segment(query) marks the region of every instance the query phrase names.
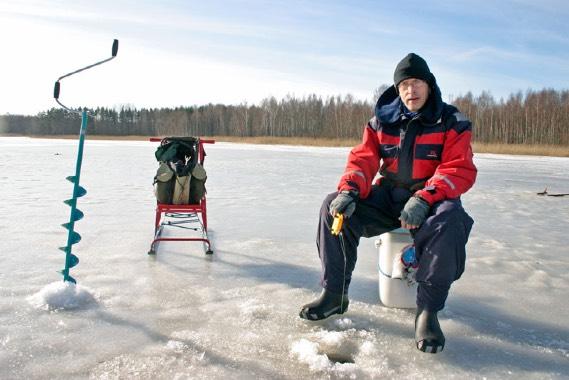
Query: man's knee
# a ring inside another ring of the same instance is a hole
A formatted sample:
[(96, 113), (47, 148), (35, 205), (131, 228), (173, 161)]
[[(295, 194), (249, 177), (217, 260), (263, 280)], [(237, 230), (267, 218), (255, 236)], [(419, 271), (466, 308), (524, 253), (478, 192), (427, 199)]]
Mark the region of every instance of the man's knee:
[(327, 214), (329, 214), (329, 210), (330, 204), (336, 197), (339, 194), (336, 192), (335, 192), (328, 194), (323, 200), (320, 212), (321, 212), (321, 216), (323, 216)]
[(420, 228), (416, 235), (430, 235), (436, 232), (439, 235), (451, 235), (451, 239), (457, 242), (461, 242), (465, 245), (474, 222), (473, 220), (466, 212), (463, 208), (460, 200), (445, 200), (435, 204), (424, 223)]
[(324, 198), (323, 205), (324, 206), (329, 206), (332, 201), (333, 200), (337, 197), (338, 193), (339, 192), (334, 192), (329, 194)]
[(417, 274), (417, 280), (425, 281), (442, 286), (448, 286), (454, 281), (461, 277), (464, 270), (466, 256), (465, 247), (469, 236), (473, 221), (463, 208), (458, 200), (448, 200), (437, 203), (433, 208), (430, 215), (415, 235), (415, 243), (420, 259), (420, 267)]
[(459, 214), (464, 211), (461, 204), (460, 200), (444, 200), (434, 204), (431, 208), (429, 215), (429, 217), (449, 218)]

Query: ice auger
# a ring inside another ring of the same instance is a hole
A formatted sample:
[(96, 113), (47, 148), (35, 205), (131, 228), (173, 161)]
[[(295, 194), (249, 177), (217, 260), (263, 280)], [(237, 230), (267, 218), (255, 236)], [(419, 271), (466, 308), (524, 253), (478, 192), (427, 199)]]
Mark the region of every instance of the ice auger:
[(54, 90), (54, 98), (59, 105), (70, 112), (81, 114), (82, 118), (79, 136), (79, 143), (76, 164), (75, 175), (66, 177), (67, 180), (74, 184), (73, 189), (72, 197), (64, 201), (71, 209), (69, 222), (61, 225), (68, 230), (67, 246), (58, 248), (65, 253), (65, 268), (60, 272), (63, 276), (63, 280), (69, 282), (76, 283), (76, 281), (69, 273), (70, 269), (78, 264), (79, 260), (77, 256), (72, 253), (72, 246), (81, 240), (81, 235), (73, 230), (76, 222), (82, 219), (84, 215), (82, 211), (77, 208), (77, 200), (88, 192), (80, 184), (80, 178), (83, 154), (84, 141), (87, 127), (88, 116), (90, 116), (85, 108), (81, 111), (72, 109), (66, 106), (59, 101), (59, 97), (61, 85), (60, 81), (65, 78), (109, 61), (116, 57), (118, 50), (118, 40), (114, 39), (112, 47), (112, 55), (111, 57), (59, 77), (55, 83)]

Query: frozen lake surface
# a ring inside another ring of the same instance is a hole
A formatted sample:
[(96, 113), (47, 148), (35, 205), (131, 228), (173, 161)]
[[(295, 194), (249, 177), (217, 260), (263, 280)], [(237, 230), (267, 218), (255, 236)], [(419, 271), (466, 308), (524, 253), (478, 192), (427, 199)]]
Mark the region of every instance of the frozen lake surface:
[[(162, 242), (155, 257), (146, 255), (153, 235), (154, 197), (151, 184), (157, 165), (154, 159), (155, 142), (86, 141), (81, 183), (89, 193), (77, 203), (86, 216), (74, 226), (84, 239), (73, 250), (81, 262), (70, 271), (80, 287), (66, 290), (57, 271), (63, 268), (65, 255), (56, 248), (66, 244), (67, 232), (60, 225), (69, 219), (69, 208), (61, 202), (69, 197), (73, 187), (64, 178), (74, 172), (77, 141), (18, 138), (0, 138), (0, 221), (2, 264), (0, 275), (0, 379), (68, 378), (233, 379), (411, 378), (415, 379), (466, 378), (561, 379), (569, 378), (569, 197), (537, 197), (546, 186), (551, 193), (569, 193), (569, 158), (514, 156), (480, 154), (474, 158), (480, 173), (475, 187), (462, 198), (465, 207), (476, 221), (468, 246), (466, 271), (461, 280), (454, 284), (446, 308), (439, 317), (448, 342), (443, 353), (435, 355), (424, 354), (415, 349), (413, 337), (414, 311), (387, 308), (380, 305), (378, 293), (377, 253), (373, 239), (362, 239), (350, 294), (350, 309), (346, 314), (313, 324), (297, 317), (300, 306), (318, 296), (320, 265), (314, 245), (318, 213), (323, 196), (334, 190), (350, 149), (243, 145), (223, 143), (207, 146), (208, 212), (214, 255), (205, 257), (201, 243)], [(65, 306), (56, 310), (45, 307), (47, 301)]]

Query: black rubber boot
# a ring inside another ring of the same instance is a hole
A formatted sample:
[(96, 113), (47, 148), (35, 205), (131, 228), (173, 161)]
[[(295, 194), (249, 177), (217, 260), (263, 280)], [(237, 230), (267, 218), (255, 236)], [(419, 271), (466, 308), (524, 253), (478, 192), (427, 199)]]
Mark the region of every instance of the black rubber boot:
[(347, 311), (349, 303), (347, 295), (336, 294), (324, 289), (320, 297), (311, 303), (303, 306), (299, 314), (300, 318), (315, 321), (324, 319), (335, 314), (342, 314)]
[(440, 326), (437, 315), (437, 312), (432, 312), (418, 308), (415, 321), (415, 339), (417, 347), (420, 351), (431, 353), (435, 353), (443, 351), (445, 343), (445, 338)]

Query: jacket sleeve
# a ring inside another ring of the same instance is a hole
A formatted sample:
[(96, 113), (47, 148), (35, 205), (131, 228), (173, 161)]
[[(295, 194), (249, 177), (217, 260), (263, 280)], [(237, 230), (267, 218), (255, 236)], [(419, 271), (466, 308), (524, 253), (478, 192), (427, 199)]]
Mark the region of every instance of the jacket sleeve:
[(449, 119), (449, 127), (446, 131), (441, 161), (434, 174), (431, 178), (427, 180), (423, 189), (414, 193), (431, 205), (444, 199), (457, 198), (472, 187), (476, 178), (477, 170), (473, 162), (473, 154), (471, 144), (472, 127), (471, 123), (464, 115), (457, 111)]
[(363, 137), (362, 143), (356, 146), (350, 151), (346, 168), (338, 184), (338, 191), (353, 190), (358, 190), (360, 198), (364, 199), (369, 195), (372, 182), (379, 168), (380, 157), (379, 144), (376, 130), (371, 126), (377, 123), (376, 119), (372, 118), (365, 127)]

